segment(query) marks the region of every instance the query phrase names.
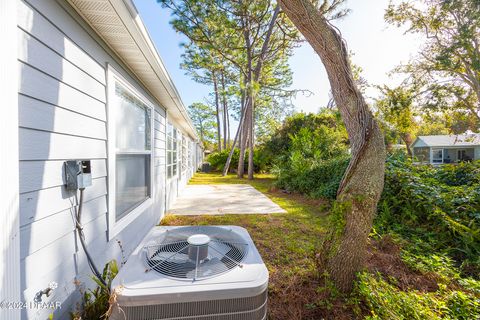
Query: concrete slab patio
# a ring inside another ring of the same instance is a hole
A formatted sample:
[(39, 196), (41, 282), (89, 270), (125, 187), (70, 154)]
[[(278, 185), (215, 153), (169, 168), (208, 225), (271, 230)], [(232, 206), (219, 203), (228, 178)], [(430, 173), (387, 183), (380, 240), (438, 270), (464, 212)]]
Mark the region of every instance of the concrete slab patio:
[(231, 184), (227, 185), (188, 185), (182, 193), (177, 199), (170, 210), (166, 214), (187, 215), (201, 215), (238, 214), (258, 214), (285, 213), (286, 211), (272, 201), (262, 193), (249, 185), (243, 184)]

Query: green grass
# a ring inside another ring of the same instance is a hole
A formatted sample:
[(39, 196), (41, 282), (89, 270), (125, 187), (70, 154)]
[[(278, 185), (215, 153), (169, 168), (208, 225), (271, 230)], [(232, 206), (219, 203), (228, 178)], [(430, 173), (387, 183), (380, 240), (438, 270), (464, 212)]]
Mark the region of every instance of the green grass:
[[(444, 273), (438, 264), (444, 260), (436, 263), (423, 262), (434, 267), (423, 271), (417, 269), (418, 263), (402, 247), (401, 242), (409, 242), (405, 238), (394, 240), (377, 233), (373, 240), (377, 245), (370, 244), (369, 253), (377, 253), (369, 260), (367, 269), (360, 274), (354, 292), (348, 296), (340, 295), (318, 268), (317, 257), (327, 223), (328, 201), (314, 200), (295, 194), (288, 194), (274, 188), (275, 178), (271, 175), (257, 175), (253, 181), (239, 179), (232, 175), (224, 177), (217, 173), (198, 173), (191, 180), (190, 184), (249, 184), (267, 196), (288, 212), (283, 214), (258, 215), (250, 214), (240, 215), (168, 216), (162, 221), (162, 225), (240, 225), (248, 230), (261, 254), (270, 272), (269, 289), (269, 319), (281, 320), (322, 319), (475, 319), (480, 316), (476, 310), (480, 310), (479, 282), (472, 279), (463, 279)], [(448, 282), (443, 280), (447, 274)], [(447, 270), (453, 270), (451, 265)]]
[(270, 272), (270, 284), (269, 291), (271, 319), (315, 319), (315, 307), (318, 303), (317, 299), (322, 293), (318, 291), (319, 276), (316, 261), (316, 254), (325, 231), (326, 220), (325, 215), (326, 205), (319, 201), (309, 200), (301, 196), (284, 193), (273, 188), (274, 177), (270, 175), (260, 174), (252, 181), (245, 179), (239, 179), (232, 175), (224, 177), (217, 173), (198, 173), (191, 179), (190, 184), (250, 184), (285, 209), (287, 213), (263, 215), (246, 214), (242, 215), (188, 216), (168, 216), (162, 221), (162, 225), (236, 225), (244, 227), (248, 230), (260, 252)]

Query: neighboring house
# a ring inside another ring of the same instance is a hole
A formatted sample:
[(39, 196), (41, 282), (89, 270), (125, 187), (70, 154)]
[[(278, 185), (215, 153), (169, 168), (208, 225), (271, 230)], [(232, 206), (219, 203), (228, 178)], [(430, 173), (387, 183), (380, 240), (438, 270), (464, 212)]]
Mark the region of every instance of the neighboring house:
[(121, 262), (133, 251), (148, 231), (159, 222), (172, 202), (201, 164), (203, 154), (195, 131), (177, 91), (149, 37), (131, 0), (11, 0), (0, 3), (3, 42), (1, 66), (2, 98), (0, 174), (1, 187), (0, 191), (1, 236), (0, 301), (18, 301), (33, 302), (52, 280), (59, 285), (49, 297), (41, 296), (41, 302), (61, 302), (61, 309), (25, 308), (18, 310), (0, 310), (0, 319), (46, 319), (53, 311), (55, 319), (66, 319), (82, 297), (77, 282), (90, 283), (91, 272), (75, 231), (73, 215), (78, 201), (76, 193), (65, 189), (64, 160), (91, 160), (92, 186), (86, 187), (82, 219), (87, 246), (97, 266), (101, 269), (111, 258)]
[(419, 136), (411, 145), (414, 157), (418, 162), (425, 163), (435, 164), (455, 163), (463, 161), (471, 161), (480, 159), (480, 134), (476, 133), (470, 133), (472, 134), (452, 135), (443, 135)]

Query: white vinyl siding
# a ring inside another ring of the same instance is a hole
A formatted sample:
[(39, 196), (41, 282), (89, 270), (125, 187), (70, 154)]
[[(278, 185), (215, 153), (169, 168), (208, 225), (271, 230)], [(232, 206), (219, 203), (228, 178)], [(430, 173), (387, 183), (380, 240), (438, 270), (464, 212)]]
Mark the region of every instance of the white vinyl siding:
[[(63, 164), (65, 160), (83, 159), (92, 161), (92, 186), (85, 189), (82, 221), (88, 249), (98, 267), (102, 269), (107, 260), (116, 259), (119, 263), (130, 254), (152, 226), (159, 222), (164, 209), (159, 205), (159, 211), (145, 210), (141, 218), (130, 222), (124, 232), (120, 230), (110, 242), (108, 236), (113, 236), (109, 219), (107, 145), (107, 115), (106, 104), (107, 64), (112, 65), (139, 92), (144, 96), (148, 95), (140, 84), (108, 49), (88, 26), (73, 10), (60, 6), (60, 2), (48, 0), (15, 0), (18, 27), (16, 34), (18, 45), (15, 51), (18, 64), (14, 66), (19, 73), (18, 89), (19, 179), (19, 200), (21, 297), (21, 301), (33, 301), (36, 294), (47, 286), (50, 281), (58, 282), (58, 287), (47, 301), (60, 301), (63, 308), (54, 311), (54, 319), (69, 319), (69, 312), (76, 307), (82, 295), (74, 280), (80, 281), (83, 286), (91, 286), (91, 272), (88, 267), (84, 252), (79, 248), (72, 216), (75, 209), (75, 193), (65, 191), (63, 177)], [(163, 184), (165, 147), (160, 144), (165, 143), (165, 110), (156, 105), (152, 114), (152, 123), (155, 127), (155, 146), (151, 144), (152, 162), (160, 162), (154, 176), (156, 180), (152, 184)], [(53, 310), (47, 309), (22, 309), (22, 318), (46, 319)], [(151, 196), (161, 205), (165, 200), (164, 187), (151, 189)]]
[[(17, 1), (0, 1), (0, 13), (2, 41), (3, 45), (0, 54), (0, 81), (1, 85), (0, 92), (2, 99), (2, 114), (0, 118), (0, 221), (0, 301), (21, 301), (21, 280), (22, 276), (20, 259), (19, 210), (19, 173), (18, 144), (19, 140), (18, 133), (18, 103), (17, 84), (18, 84), (16, 43), (17, 37), (17, 21), (16, 17), (17, 7)], [(19, 309), (10, 308), (3, 306), (0, 310), (0, 319), (13, 320), (20, 319), (21, 314)]]
[[(72, 216), (77, 208), (75, 192), (68, 192), (64, 185), (64, 161), (76, 159), (91, 160), (92, 170), (92, 186), (85, 189), (82, 222), (88, 250), (100, 270), (112, 258), (120, 263), (128, 257), (149, 230), (161, 220), (169, 199), (177, 196), (178, 156), (177, 135), (181, 132), (171, 126), (171, 173), (175, 176), (167, 183), (167, 112), (144, 88), (141, 82), (69, 5), (67, 1), (37, 0), (17, 0), (15, 4), (17, 11), (16, 48), (9, 48), (17, 54), (14, 66), (20, 77), (18, 84), (18, 143), (19, 171), (19, 237), (20, 247), (17, 253), (19, 262), (21, 301), (33, 301), (36, 294), (54, 280), (59, 286), (48, 299), (44, 297), (44, 302), (62, 302), (62, 308), (53, 311), (53, 319), (68, 319), (70, 310), (75, 309), (83, 295), (78, 285), (84, 290), (94, 285), (85, 254), (79, 245)], [(144, 175), (150, 177), (150, 191), (145, 193), (145, 183), (140, 183), (145, 196), (148, 192), (148, 198), (118, 221), (115, 218), (115, 189), (110, 182), (115, 181), (116, 148), (110, 130), (115, 124), (107, 107), (110, 108), (110, 67), (116, 71), (123, 84), (150, 109), (150, 138), (150, 146), (139, 150), (120, 150), (119, 155), (134, 152), (150, 159), (150, 172)], [(52, 309), (22, 309), (21, 319), (48, 319)], [(178, 129), (184, 127), (185, 123), (175, 123), (173, 116), (171, 120)]]

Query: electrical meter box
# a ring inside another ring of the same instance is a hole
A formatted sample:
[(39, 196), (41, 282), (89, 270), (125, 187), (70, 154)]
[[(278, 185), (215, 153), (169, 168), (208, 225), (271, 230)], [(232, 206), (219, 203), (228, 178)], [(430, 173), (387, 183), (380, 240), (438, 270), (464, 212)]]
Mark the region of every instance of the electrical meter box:
[(91, 160), (71, 160), (65, 162), (65, 174), (66, 186), (67, 190), (72, 190), (83, 189), (87, 187), (92, 185), (91, 168)]

